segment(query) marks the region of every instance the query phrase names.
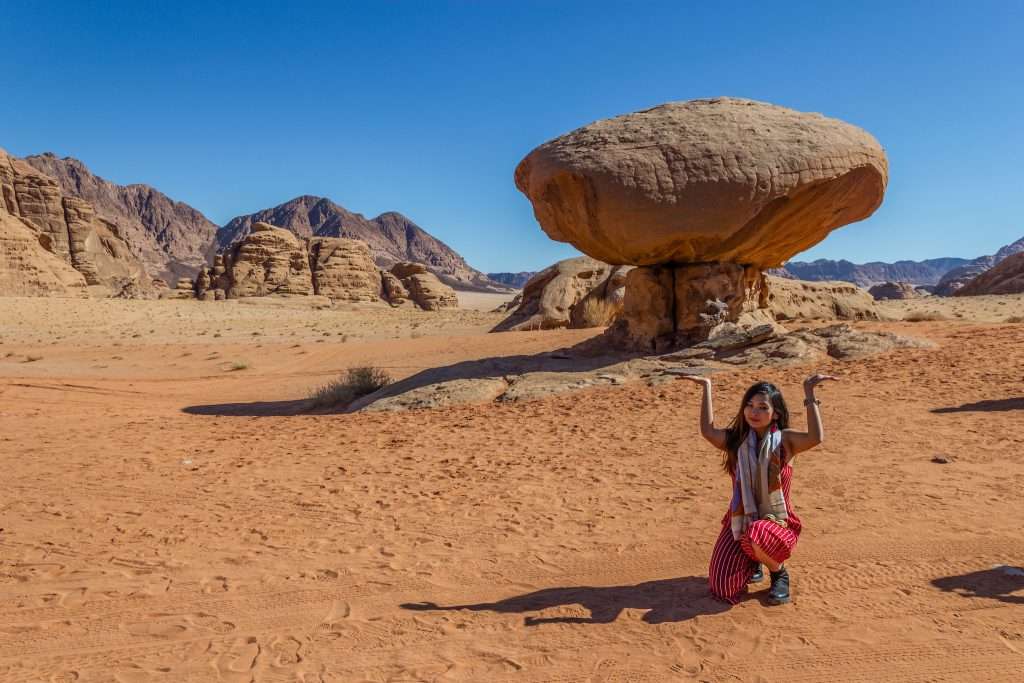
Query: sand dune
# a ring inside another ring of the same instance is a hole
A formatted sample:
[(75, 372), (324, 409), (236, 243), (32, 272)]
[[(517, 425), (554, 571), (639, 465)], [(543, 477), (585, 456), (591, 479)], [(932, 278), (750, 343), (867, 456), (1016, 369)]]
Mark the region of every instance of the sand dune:
[[(960, 319), (856, 325), (933, 340), (933, 349), (904, 349), (858, 361), (772, 371), (802, 425), (799, 383), (812, 370), (832, 372), (843, 380), (821, 390), (828, 442), (797, 459), (793, 499), (806, 527), (792, 562), (793, 604), (770, 608), (759, 599), (767, 583), (734, 608), (710, 599), (705, 586), (707, 561), (730, 490), (718, 457), (697, 435), (697, 391), (685, 382), (600, 388), (532, 402), (386, 414), (321, 415), (293, 414), (312, 388), (356, 364), (379, 364), (399, 378), (435, 366), (491, 356), (538, 353), (577, 343), (599, 332), (592, 330), (484, 334), (501, 316), (480, 312), (343, 311), (230, 304), (0, 299), (0, 461), (5, 481), (0, 513), (0, 681), (51, 681), (1018, 681), (1024, 666), (1024, 538), (1020, 531), (1020, 491), (1024, 485), (1024, 388), (1020, 376), (1024, 326), (993, 321), (958, 299)], [(744, 388), (761, 373), (741, 370), (716, 376), (718, 422), (727, 420)], [(991, 304), (1008, 317), (1023, 314), (1020, 297)]]

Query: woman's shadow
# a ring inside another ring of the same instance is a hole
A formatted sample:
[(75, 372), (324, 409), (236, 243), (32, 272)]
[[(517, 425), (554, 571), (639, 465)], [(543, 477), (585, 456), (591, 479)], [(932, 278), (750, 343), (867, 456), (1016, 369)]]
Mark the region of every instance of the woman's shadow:
[(586, 624), (606, 624), (615, 621), (624, 609), (647, 610), (641, 620), (650, 624), (685, 621), (701, 614), (712, 614), (729, 610), (729, 605), (712, 597), (708, 591), (707, 578), (693, 576), (645, 582), (634, 585), (602, 587), (570, 587), (550, 588), (504, 599), (497, 602), (443, 606), (432, 602), (404, 603), (401, 608), (418, 611), (463, 610), (515, 613), (537, 612), (560, 606), (579, 605), (591, 612), (589, 617), (575, 616), (525, 617), (524, 624), (528, 626), (557, 623)]

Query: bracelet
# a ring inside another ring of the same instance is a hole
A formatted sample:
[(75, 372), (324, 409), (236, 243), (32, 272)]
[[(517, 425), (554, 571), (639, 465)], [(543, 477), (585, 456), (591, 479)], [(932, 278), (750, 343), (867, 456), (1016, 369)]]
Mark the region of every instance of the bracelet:
[(804, 405), (808, 406), (812, 405), (812, 404), (817, 406), (821, 404), (820, 400), (816, 398), (808, 398), (804, 400)]

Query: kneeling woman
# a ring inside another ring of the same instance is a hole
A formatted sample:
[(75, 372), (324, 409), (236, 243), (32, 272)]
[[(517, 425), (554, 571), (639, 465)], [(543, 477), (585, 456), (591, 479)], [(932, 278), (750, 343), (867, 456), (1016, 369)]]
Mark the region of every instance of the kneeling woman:
[(789, 414), (781, 392), (772, 383), (762, 382), (753, 385), (746, 391), (736, 416), (725, 430), (714, 428), (710, 378), (692, 375), (681, 376), (704, 386), (700, 421), (701, 435), (717, 448), (725, 452), (724, 467), (733, 480), (733, 493), (729, 509), (722, 522), (722, 529), (712, 554), (709, 570), (710, 589), (714, 595), (732, 603), (745, 591), (748, 583), (763, 579), (761, 562), (769, 568), (771, 579), (769, 599), (774, 605), (790, 601), (789, 576), (783, 563), (791, 556), (803, 525), (793, 510), (790, 498), (793, 457), (821, 443), (823, 438), (821, 418), (814, 390), (820, 382), (837, 379), (831, 376), (817, 374), (804, 381), (807, 410), (808, 432), (802, 432), (789, 428)]

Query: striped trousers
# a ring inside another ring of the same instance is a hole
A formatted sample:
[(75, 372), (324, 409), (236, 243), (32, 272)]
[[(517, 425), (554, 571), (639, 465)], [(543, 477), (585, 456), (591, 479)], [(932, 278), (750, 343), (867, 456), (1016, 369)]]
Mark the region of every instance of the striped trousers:
[(776, 562), (781, 563), (790, 557), (798, 539), (799, 526), (794, 529), (781, 526), (771, 521), (761, 520), (755, 521), (738, 541), (733, 538), (731, 526), (726, 519), (713, 550), (708, 571), (710, 589), (713, 595), (734, 604), (745, 591), (749, 580), (757, 563), (751, 547), (751, 543), (758, 545)]

